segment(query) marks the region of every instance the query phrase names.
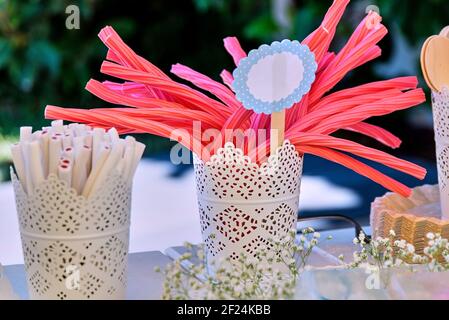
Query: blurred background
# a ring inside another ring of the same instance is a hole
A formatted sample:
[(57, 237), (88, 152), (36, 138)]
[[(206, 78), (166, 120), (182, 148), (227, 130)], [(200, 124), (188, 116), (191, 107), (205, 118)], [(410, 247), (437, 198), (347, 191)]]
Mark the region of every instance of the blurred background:
[[(84, 85), (91, 77), (102, 80), (107, 78), (98, 71), (107, 50), (96, 35), (104, 25), (112, 25), (133, 49), (168, 73), (172, 64), (179, 62), (187, 65), (218, 80), (221, 69), (233, 69), (232, 60), (222, 47), (222, 39), (233, 34), (239, 38), (245, 51), (257, 47), (262, 43), (285, 38), (302, 39), (318, 25), (332, 1), (298, 0), (154, 0), (149, 1), (89, 0), (70, 1), (56, 0), (0, 0), (0, 144), (0, 180), (9, 180), (9, 144), (17, 139), (19, 126), (26, 125), (40, 127), (48, 123), (43, 118), (43, 111), (46, 104), (65, 106), (97, 107), (107, 105), (84, 90)], [(448, 24), (449, 1), (445, 0), (418, 1), (414, 0), (353, 0), (349, 6), (338, 29), (332, 48), (338, 50), (364, 16), (368, 5), (377, 5), (390, 34), (380, 43), (383, 53), (381, 58), (358, 69), (345, 78), (338, 87), (351, 87), (361, 83), (405, 75), (418, 75), (422, 86), (428, 92), (419, 69), (419, 52), (424, 39)], [(368, 222), (369, 206), (374, 197), (382, 195), (385, 190), (368, 180), (322, 159), (307, 157), (305, 161), (305, 178), (301, 198), (302, 206), (301, 215), (314, 215), (326, 213), (341, 213), (349, 215), (364, 223)], [(390, 130), (404, 140), (400, 149), (389, 152), (421, 164), (430, 171), (424, 183), (436, 183), (436, 179), (431, 109), (429, 103), (409, 110), (370, 121)], [(173, 189), (164, 191), (172, 182), (190, 180), (191, 169), (187, 166), (172, 166), (168, 160), (169, 141), (146, 135), (137, 138), (146, 142), (148, 146), (146, 156), (149, 173), (141, 172), (147, 178), (142, 183), (147, 186), (157, 182), (162, 196), (160, 210), (171, 210), (163, 205), (173, 194)], [(66, 6), (76, 4), (80, 10), (80, 29), (68, 30), (65, 26)], [(422, 184), (422, 182), (382, 168), (383, 171), (411, 186)], [(381, 144), (354, 134), (351, 138), (367, 145), (382, 149)], [(150, 211), (157, 205), (153, 203), (145, 209)], [(153, 181), (149, 180), (152, 173), (159, 178)]]

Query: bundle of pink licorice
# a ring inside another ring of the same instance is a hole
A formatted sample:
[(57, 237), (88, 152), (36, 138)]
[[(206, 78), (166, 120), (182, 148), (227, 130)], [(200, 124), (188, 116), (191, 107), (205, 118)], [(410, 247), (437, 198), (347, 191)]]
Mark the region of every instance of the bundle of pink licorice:
[(134, 137), (129, 136), (124, 139), (120, 139), (117, 130), (111, 127), (107, 132), (101, 128), (92, 128), (83, 124), (73, 123), (65, 126), (62, 120), (55, 120), (50, 127), (45, 127), (32, 133), (32, 127), (21, 127), (19, 143), (12, 145), (11, 149), (15, 170), (25, 192), (30, 195), (52, 174), (76, 190), (77, 194), (90, 197), (96, 194), (104, 184), (109, 175), (118, 173), (126, 184), (131, 185), (135, 171), (145, 149), (145, 145), (136, 141)]
[[(382, 128), (365, 122), (370, 117), (384, 115), (420, 104), (426, 100), (422, 90), (417, 88), (417, 77), (404, 77), (371, 83), (331, 93), (329, 91), (352, 70), (380, 56), (382, 50), (376, 45), (387, 33), (387, 29), (380, 23), (381, 17), (376, 13), (371, 11), (356, 29), (340, 52), (330, 52), (329, 48), (337, 27), (349, 0), (335, 0), (325, 16), (321, 25), (302, 42), (311, 49), (318, 64), (315, 81), (306, 95), (286, 112), (285, 138), (294, 144), (299, 153), (310, 153), (341, 164), (402, 195), (408, 196), (411, 192), (408, 187), (350, 156), (350, 154), (377, 162), (420, 179), (424, 178), (426, 172), (424, 168), (392, 156), (384, 152), (347, 140), (330, 136), (338, 130), (350, 130), (369, 136), (392, 148), (397, 148), (401, 142), (399, 138)], [(209, 159), (197, 150), (205, 146), (195, 133), (193, 122), (201, 121), (203, 131), (212, 128), (222, 131), (227, 130), (270, 129), (270, 116), (253, 112), (244, 108), (236, 98), (232, 89), (233, 75), (225, 69), (221, 74), (223, 84), (178, 63), (172, 67), (172, 73), (214, 96), (214, 99), (200, 91), (175, 81), (151, 63), (140, 56), (127, 46), (111, 27), (105, 27), (98, 36), (108, 48), (107, 56), (101, 67), (102, 73), (124, 80), (119, 82), (89, 80), (86, 89), (105, 101), (126, 107), (99, 109), (78, 109), (47, 106), (46, 117), (52, 119), (63, 119), (105, 128), (116, 127), (120, 133), (149, 133), (170, 138), (175, 130), (184, 133), (179, 141), (205, 160)], [(224, 39), (224, 45), (236, 65), (247, 55), (235, 37)], [(255, 161), (259, 161), (259, 154), (269, 155), (269, 139), (257, 144), (255, 149), (245, 144), (241, 148)], [(224, 134), (217, 143), (222, 147), (227, 141)]]

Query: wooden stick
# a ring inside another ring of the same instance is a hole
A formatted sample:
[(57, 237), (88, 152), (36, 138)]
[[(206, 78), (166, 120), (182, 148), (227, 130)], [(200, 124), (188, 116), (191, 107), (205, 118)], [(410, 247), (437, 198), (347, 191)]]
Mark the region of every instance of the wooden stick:
[(273, 155), (276, 153), (278, 147), (282, 146), (283, 142), (284, 142), (285, 130), (285, 110), (278, 112), (273, 112), (271, 115), (271, 120), (270, 143), (270, 154)]

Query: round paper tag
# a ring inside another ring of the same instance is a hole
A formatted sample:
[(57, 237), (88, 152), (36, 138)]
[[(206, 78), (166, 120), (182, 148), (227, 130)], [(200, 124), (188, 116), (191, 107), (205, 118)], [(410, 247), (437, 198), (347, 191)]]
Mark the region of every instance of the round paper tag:
[(258, 113), (270, 114), (274, 112), (278, 112), (290, 107), (301, 99), (310, 89), (311, 85), (315, 79), (315, 74), (317, 67), (314, 55), (306, 45), (302, 45), (297, 41), (284, 40), (281, 42), (274, 42), (270, 45), (262, 45), (256, 50), (252, 50), (247, 57), (241, 60), (239, 66), (233, 72), (234, 79), (233, 86), (237, 98), (243, 105), (247, 109), (251, 109)]

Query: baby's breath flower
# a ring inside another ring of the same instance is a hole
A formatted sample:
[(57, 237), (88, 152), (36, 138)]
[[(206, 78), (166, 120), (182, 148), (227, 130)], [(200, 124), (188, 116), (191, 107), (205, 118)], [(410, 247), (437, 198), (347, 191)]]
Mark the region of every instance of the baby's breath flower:
[(414, 253), (415, 251), (415, 247), (411, 244), (407, 244), (407, 251), (410, 253)]

